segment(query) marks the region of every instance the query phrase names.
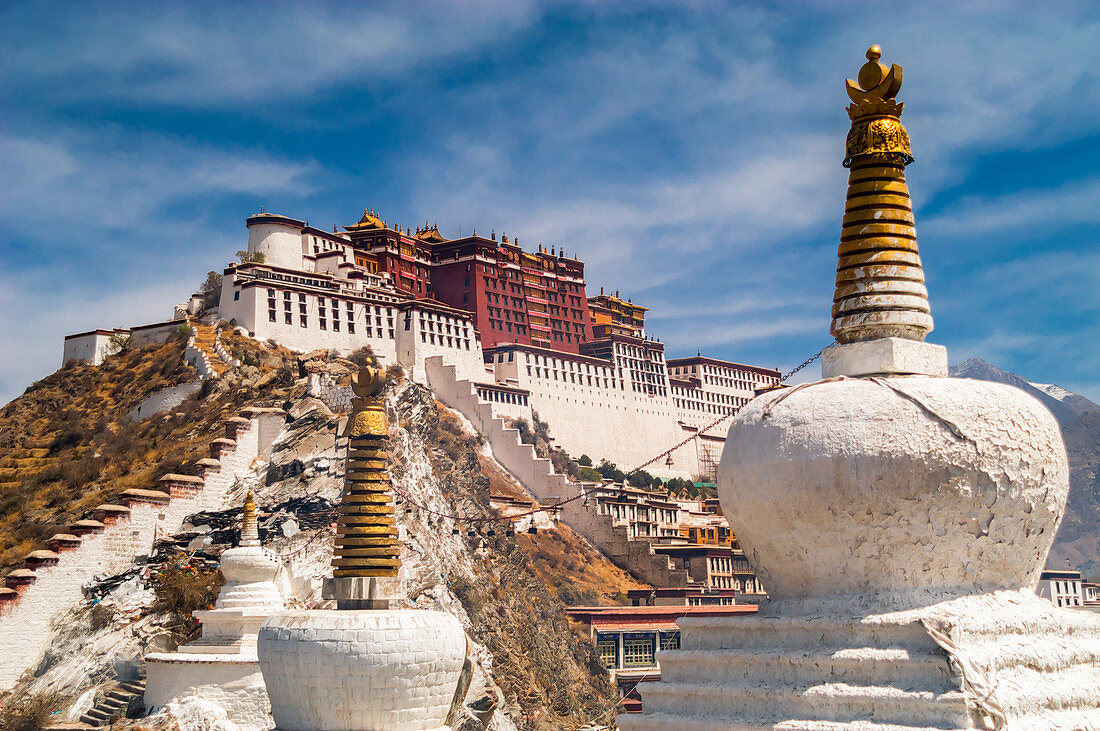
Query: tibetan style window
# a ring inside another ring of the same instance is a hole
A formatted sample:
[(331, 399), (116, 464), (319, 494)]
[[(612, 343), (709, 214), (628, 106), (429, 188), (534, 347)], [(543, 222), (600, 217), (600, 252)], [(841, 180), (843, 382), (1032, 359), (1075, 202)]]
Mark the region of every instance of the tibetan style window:
[(653, 633), (623, 633), (623, 667), (650, 667), (655, 665), (655, 638)]
[(614, 634), (597, 633), (597, 651), (600, 663), (606, 668), (616, 668), (618, 665), (618, 637)]

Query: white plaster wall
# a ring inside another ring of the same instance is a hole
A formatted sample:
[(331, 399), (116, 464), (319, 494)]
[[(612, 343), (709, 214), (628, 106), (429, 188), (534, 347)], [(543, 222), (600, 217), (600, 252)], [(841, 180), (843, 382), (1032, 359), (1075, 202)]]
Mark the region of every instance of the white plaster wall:
[[(252, 333), (254, 338), (261, 340), (272, 339), (287, 348), (303, 352), (319, 349), (333, 349), (345, 354), (368, 345), (385, 365), (397, 362), (397, 337), (389, 338), (387, 308), (392, 312), (395, 325), (399, 315), (397, 308), (387, 303), (371, 304), (369, 317), (372, 323), (367, 324), (367, 307), (359, 301), (353, 303), (354, 334), (347, 331), (345, 298), (335, 297), (340, 303), (341, 329), (338, 333), (331, 329), (331, 315), (327, 318), (329, 329), (320, 330), (317, 297), (313, 294), (306, 294), (307, 327), (300, 327), (299, 299), (296, 292), (291, 293), (291, 325), (285, 324), (282, 288), (270, 287), (276, 290), (276, 322), (269, 322), (267, 286), (255, 286), (242, 289), (239, 300), (233, 301), (231, 293), (228, 302), (224, 298), (219, 310), (225, 319), (236, 320), (237, 324)], [(326, 303), (330, 305), (333, 297), (325, 295)], [(380, 316), (382, 325), (376, 323)]]
[(202, 385), (202, 379), (197, 379), (180, 385), (163, 389), (149, 396), (127, 414), (126, 418), (130, 421), (137, 421), (145, 419), (155, 414), (177, 407), (193, 394), (198, 392)]
[(175, 497), (166, 506), (134, 502), (130, 507), (130, 518), (106, 527), (101, 533), (86, 535), (79, 547), (62, 553), (58, 565), (36, 569), (36, 582), (27, 588), (17, 602), (0, 617), (0, 689), (10, 688), (23, 672), (38, 662), (49, 643), (55, 621), (72, 610), (83, 598), (82, 587), (89, 579), (116, 574), (131, 566), (136, 556), (148, 554), (156, 539), (178, 531), (187, 515), (200, 511), (223, 509), (228, 488), (248, 471), (259, 450), (259, 429), (255, 420), (239, 437), (236, 451), (223, 454), (221, 471), (207, 476), (203, 489), (193, 495)]
[[(398, 362), (407, 370), (414, 382), (427, 383), (424, 365), (426, 359), (439, 356), (447, 363), (455, 366), (459, 378), (484, 382), (490, 378), (485, 369), (479, 335), (469, 320), (433, 313), (431, 318), (425, 316), (422, 328), (420, 310), (413, 308), (401, 314), (397, 321), (398, 351)], [(448, 324), (451, 328), (451, 334), (445, 332)], [(431, 343), (432, 335), (437, 340)]]
[(189, 698), (201, 698), (204, 702), (218, 705), (226, 711), (227, 720), (235, 724), (240, 731), (249, 731), (273, 728), (273, 723), (270, 716), (270, 703), (257, 660), (253, 654), (250, 660), (232, 656), (199, 656), (180, 653), (171, 655), (159, 654), (147, 657), (145, 704), (148, 713), (157, 712), (172, 703), (180, 703)]
[(274, 222), (255, 224), (249, 227), (248, 253), (264, 253), (265, 263), (276, 266), (301, 270), (305, 269), (303, 257), (305, 245), (300, 227)]
[(110, 352), (109, 334), (95, 332), (75, 337), (65, 338), (64, 343), (62, 364), (66, 363), (72, 360), (84, 361), (98, 366)]

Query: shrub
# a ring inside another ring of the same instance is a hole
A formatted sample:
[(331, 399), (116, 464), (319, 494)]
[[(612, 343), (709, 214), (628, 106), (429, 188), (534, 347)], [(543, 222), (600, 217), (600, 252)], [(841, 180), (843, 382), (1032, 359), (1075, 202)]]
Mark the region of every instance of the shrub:
[(367, 366), (372, 366), (376, 365), (376, 359), (370, 346), (365, 346), (352, 351), (347, 357), (348, 360), (360, 367)]
[(583, 467), (592, 467), (593, 465), (592, 459), (586, 454), (582, 454), (577, 461), (578, 464)]
[(46, 727), (54, 713), (59, 710), (63, 704), (63, 699), (53, 693), (40, 693), (35, 695), (25, 696), (6, 703), (0, 713), (0, 728), (10, 731), (38, 731)]
[(190, 613), (197, 610), (209, 608), (217, 597), (217, 593), (224, 581), (217, 570), (188, 563), (184, 554), (178, 554), (157, 573), (153, 579), (153, 588), (157, 599), (156, 606), (161, 611), (180, 613)]
[(599, 483), (603, 481), (603, 476), (599, 471), (588, 466), (581, 466), (577, 472), (577, 478), (584, 482), (594, 482)]
[(264, 263), (266, 258), (264, 253), (260, 252), (249, 252), (246, 250), (238, 250), (236, 254), (242, 263)]
[(222, 285), (223, 275), (215, 271), (209, 271), (206, 278), (202, 284), (200, 290), (205, 293), (220, 292)]
[(113, 333), (108, 338), (109, 343), (116, 353), (121, 352), (129, 348), (132, 343), (132, 336), (121, 333)]
[(195, 332), (194, 328), (189, 324), (183, 324), (177, 329), (176, 333), (179, 338), (184, 341), (188, 340)]

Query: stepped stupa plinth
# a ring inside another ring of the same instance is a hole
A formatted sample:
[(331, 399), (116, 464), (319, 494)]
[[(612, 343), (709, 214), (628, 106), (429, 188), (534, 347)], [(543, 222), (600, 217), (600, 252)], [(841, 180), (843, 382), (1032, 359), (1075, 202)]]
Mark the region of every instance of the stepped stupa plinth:
[(284, 597), (274, 581), (282, 566), (279, 557), (260, 545), (254, 500), (250, 491), (243, 502), (240, 546), (222, 552), (219, 568), (226, 580), (212, 609), (194, 612), (201, 625), (201, 638), (171, 653), (151, 653), (146, 655), (147, 679), (144, 699), (147, 710), (153, 712), (190, 697), (217, 704), (226, 710), (228, 720), (244, 728), (264, 728), (268, 723), (270, 708), (257, 656), (257, 636), (260, 626), (274, 613), (285, 608)]
[(259, 658), (271, 700), (276, 727), (283, 731), (408, 731), (447, 728), (467, 652), (467, 641), (460, 623), (452, 615), (434, 611), (389, 609), (391, 601), (406, 598), (405, 583), (400, 577), (400, 553), (391, 485), (386, 464), (388, 432), (383, 396), (385, 374), (377, 368), (363, 367), (353, 378), (354, 400), (345, 435), (349, 441), (345, 483), (340, 505), (332, 567), (334, 576), (324, 581), (323, 597), (337, 603), (337, 609), (289, 611), (273, 616), (260, 630)]
[(756, 617), (681, 619), (681, 649), (658, 653), (662, 681), (639, 687), (645, 712), (618, 719), (624, 731), (673, 728), (689, 731), (740, 729), (1100, 729), (1100, 616), (1056, 607), (1034, 595), (1038, 577), (1063, 515), (1068, 491), (1068, 464), (1059, 428), (1051, 413), (1031, 396), (1004, 384), (947, 378), (945, 348), (922, 342), (933, 326), (903, 170), (913, 159), (900, 116), (901, 67), (881, 64), (877, 45), (854, 81), (848, 81), (851, 122), (843, 164), (851, 169), (838, 261), (831, 332), (838, 342), (823, 353), (823, 381), (765, 393), (748, 404), (732, 421), (718, 473), (723, 510), (771, 598)]

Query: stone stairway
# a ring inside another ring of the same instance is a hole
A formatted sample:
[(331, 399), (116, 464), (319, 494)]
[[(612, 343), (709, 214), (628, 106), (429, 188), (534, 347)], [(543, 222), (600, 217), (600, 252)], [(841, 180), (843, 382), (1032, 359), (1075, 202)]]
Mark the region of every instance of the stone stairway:
[[(425, 371), (430, 387), (444, 404), (460, 412), (488, 442), (496, 459), (538, 500), (544, 504), (556, 502), (577, 496), (592, 486), (572, 482), (565, 476), (555, 472), (549, 459), (539, 457), (532, 445), (523, 443), (518, 430), (508, 426), (503, 418), (494, 416), (491, 403), (480, 398), (476, 384), (468, 380), (458, 378), (455, 366), (445, 363), (441, 355), (425, 359)], [(626, 527), (614, 524), (612, 516), (599, 514), (596, 506), (578, 498), (561, 507), (561, 519), (607, 556), (618, 566), (642, 581), (659, 587), (679, 587), (693, 583), (687, 571), (677, 568), (669, 557), (655, 553), (649, 541), (631, 538)]]
[(229, 490), (238, 479), (250, 471), (253, 460), (263, 453), (286, 418), (281, 409), (249, 408), (226, 420), (224, 435), (210, 441), (208, 456), (195, 462), (195, 475), (165, 474), (153, 489), (130, 489), (119, 494), (114, 503), (98, 505), (91, 513), (48, 540), (47, 546), (27, 554), (22, 567), (7, 572), (0, 587), (0, 690), (10, 688), (24, 671), (38, 662), (53, 636), (53, 622), (84, 600), (83, 586), (89, 579), (118, 573), (132, 566), (137, 557), (148, 554), (157, 540), (177, 532), (187, 515), (202, 511), (222, 509)]
[(618, 717), (622, 731), (750, 729), (864, 729), (873, 731), (931, 729), (1100, 729), (1100, 690), (1095, 683), (1100, 662), (1100, 623), (1091, 612), (1060, 609), (1027, 590), (966, 597), (921, 609), (857, 618), (826, 618), (819, 614), (783, 617), (681, 618), (681, 649), (657, 653), (662, 672), (661, 681), (639, 686), (644, 712)]
[(106, 693), (104, 697), (89, 710), (80, 717), (80, 722), (93, 727), (100, 727), (107, 726), (114, 720), (126, 717), (127, 710), (131, 702), (144, 696), (146, 683), (144, 666), (142, 667), (138, 679), (121, 682)]

